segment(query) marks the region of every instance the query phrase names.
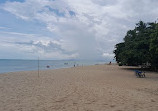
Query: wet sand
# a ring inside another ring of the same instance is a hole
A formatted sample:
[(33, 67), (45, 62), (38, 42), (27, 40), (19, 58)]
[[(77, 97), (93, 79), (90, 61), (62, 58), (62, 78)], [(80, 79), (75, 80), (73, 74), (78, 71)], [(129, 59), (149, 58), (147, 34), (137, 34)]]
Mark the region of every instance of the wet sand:
[(146, 72), (146, 78), (136, 78), (132, 70), (126, 70), (130, 67), (120, 67), (116, 65), (96, 65), (92, 66), (85, 66), (62, 69), (50, 70), (40, 71), (39, 78), (37, 71), (14, 72), (6, 74), (0, 74), (0, 111), (158, 111), (158, 74), (151, 72)]

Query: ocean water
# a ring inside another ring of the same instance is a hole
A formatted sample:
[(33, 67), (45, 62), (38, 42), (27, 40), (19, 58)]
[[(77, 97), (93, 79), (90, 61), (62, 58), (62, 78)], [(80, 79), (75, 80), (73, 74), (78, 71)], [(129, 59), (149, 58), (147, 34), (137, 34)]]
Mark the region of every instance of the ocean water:
[[(0, 59), (0, 73), (14, 72), (19, 71), (25, 71), (38, 70), (38, 60), (23, 60), (7, 59)], [(100, 61), (94, 60), (96, 61), (81, 60), (83, 61), (79, 60), (39, 60), (39, 69), (42, 70), (54, 69), (65, 68), (74, 67), (74, 63), (76, 67), (77, 66), (85, 66), (89, 65), (102, 64), (106, 63), (106, 61)], [(49, 66), (49, 68), (46, 67)]]

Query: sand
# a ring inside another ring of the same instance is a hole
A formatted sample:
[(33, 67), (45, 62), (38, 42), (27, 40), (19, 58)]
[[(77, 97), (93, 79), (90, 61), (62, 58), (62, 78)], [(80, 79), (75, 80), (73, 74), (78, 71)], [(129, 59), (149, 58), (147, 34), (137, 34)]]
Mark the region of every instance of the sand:
[(130, 67), (120, 67), (116, 65), (97, 65), (93, 66), (76, 67), (61, 69), (40, 71), (39, 78), (37, 71), (14, 72), (6, 74), (0, 74), (0, 111), (158, 111), (158, 74), (151, 72), (146, 72), (146, 78), (136, 78), (133, 71), (125, 69)]

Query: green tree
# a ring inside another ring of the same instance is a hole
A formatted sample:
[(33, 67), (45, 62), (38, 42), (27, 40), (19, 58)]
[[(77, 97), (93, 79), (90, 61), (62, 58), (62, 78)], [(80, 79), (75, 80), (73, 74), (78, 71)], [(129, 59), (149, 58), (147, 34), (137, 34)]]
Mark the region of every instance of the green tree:
[(145, 23), (142, 21), (141, 21), (135, 25), (137, 26), (132, 30), (127, 31), (127, 33), (124, 38), (122, 43), (119, 43), (115, 45), (115, 49), (114, 52), (116, 60), (118, 63), (120, 62), (125, 65), (141, 65), (144, 63), (152, 63), (150, 64), (154, 67), (158, 67), (158, 24), (155, 22), (149, 23)]
[(151, 35), (150, 47), (151, 59), (151, 63), (153, 68), (157, 69), (158, 67), (158, 23), (155, 28), (155, 29)]

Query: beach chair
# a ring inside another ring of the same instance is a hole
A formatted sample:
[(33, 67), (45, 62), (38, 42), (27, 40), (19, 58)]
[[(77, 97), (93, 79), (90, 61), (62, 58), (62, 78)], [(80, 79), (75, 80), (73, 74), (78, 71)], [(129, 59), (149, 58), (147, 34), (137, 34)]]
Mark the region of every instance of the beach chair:
[(145, 77), (145, 72), (137, 70), (135, 70), (135, 73), (136, 77), (143, 78)]

